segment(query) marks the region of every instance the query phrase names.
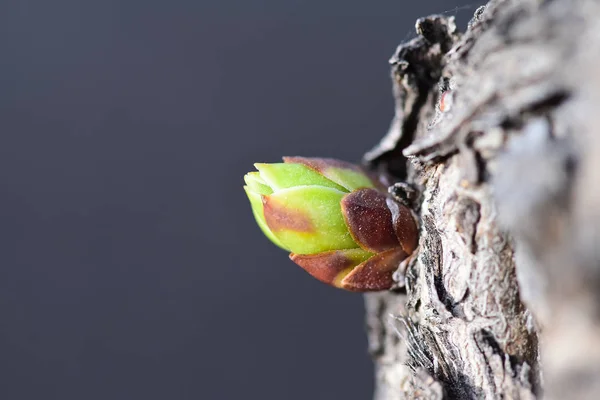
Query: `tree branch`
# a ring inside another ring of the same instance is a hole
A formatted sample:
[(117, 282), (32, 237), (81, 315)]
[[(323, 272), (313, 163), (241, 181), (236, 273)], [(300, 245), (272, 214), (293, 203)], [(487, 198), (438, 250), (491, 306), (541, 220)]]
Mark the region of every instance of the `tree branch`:
[(376, 363), (376, 399), (506, 398), (531, 399), (540, 397), (543, 389), (547, 398), (600, 398), (600, 333), (598, 308), (600, 273), (600, 191), (594, 183), (600, 170), (600, 136), (598, 125), (600, 98), (600, 4), (592, 0), (494, 0), (476, 12), (465, 34), (458, 34), (452, 17), (432, 16), (417, 21), (417, 38), (399, 46), (391, 60), (396, 112), (388, 133), (377, 147), (365, 155), (365, 163), (392, 182), (405, 180), (421, 193), (414, 209), (420, 219), (420, 245), (414, 257), (401, 265), (397, 274), (399, 291), (366, 295), (370, 349)]

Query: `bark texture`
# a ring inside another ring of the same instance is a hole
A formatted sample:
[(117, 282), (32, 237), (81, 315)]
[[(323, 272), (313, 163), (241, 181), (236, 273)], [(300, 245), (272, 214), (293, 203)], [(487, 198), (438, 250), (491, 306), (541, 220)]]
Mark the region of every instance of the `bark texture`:
[(477, 11), (465, 34), (458, 33), (452, 17), (432, 16), (416, 21), (417, 38), (399, 46), (391, 60), (396, 112), (387, 136), (365, 156), (365, 163), (389, 180), (392, 193), (402, 200), (411, 197), (405, 185), (393, 185), (398, 179), (409, 183), (418, 195), (411, 200), (420, 224), (420, 243), (413, 257), (401, 265), (396, 274), (399, 290), (366, 295), (367, 321), (370, 349), (376, 364), (376, 400), (415, 399), (600, 399), (600, 49), (600, 2), (591, 0), (494, 0)]

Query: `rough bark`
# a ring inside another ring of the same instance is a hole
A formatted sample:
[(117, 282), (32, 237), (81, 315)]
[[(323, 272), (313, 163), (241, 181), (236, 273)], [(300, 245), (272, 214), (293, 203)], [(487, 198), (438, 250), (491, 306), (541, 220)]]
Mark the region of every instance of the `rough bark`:
[[(600, 179), (600, 2), (592, 0), (494, 0), (478, 10), (464, 35), (458, 32), (451, 17), (433, 16), (417, 20), (417, 38), (399, 46), (391, 60), (396, 112), (389, 131), (379, 145), (365, 156), (365, 163), (393, 183), (398, 180), (408, 182), (420, 195), (412, 202), (420, 223), (420, 248), (397, 271), (398, 290), (366, 295), (367, 321), (370, 349), (376, 364), (376, 400), (411, 399), (600, 399)], [(403, 198), (404, 185), (391, 190)]]

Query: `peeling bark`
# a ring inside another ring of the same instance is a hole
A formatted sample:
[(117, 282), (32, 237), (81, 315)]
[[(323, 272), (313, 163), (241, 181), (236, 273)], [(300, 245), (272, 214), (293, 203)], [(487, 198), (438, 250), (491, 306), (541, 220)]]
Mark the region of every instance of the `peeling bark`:
[(417, 38), (399, 46), (391, 60), (396, 112), (388, 132), (379, 145), (365, 155), (365, 162), (390, 185), (401, 179), (419, 194), (404, 193), (402, 184), (390, 189), (391, 193), (411, 201), (420, 221), (420, 243), (414, 256), (400, 265), (395, 278), (401, 288), (393, 292), (366, 294), (367, 322), (370, 350), (376, 365), (376, 400), (411, 399), (600, 399), (600, 245), (600, 115), (600, 3), (592, 0), (494, 0), (477, 11), (465, 34), (458, 33), (452, 17), (433, 16), (417, 20)]

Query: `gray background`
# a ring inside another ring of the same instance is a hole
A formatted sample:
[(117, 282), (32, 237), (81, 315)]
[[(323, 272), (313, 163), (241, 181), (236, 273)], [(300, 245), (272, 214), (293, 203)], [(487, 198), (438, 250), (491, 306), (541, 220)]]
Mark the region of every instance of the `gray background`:
[(411, 37), (416, 17), (444, 11), (457, 16), (463, 28), (478, 4), (451, 10), (465, 1), (268, 0), (158, 1), (2, 0), (0, 12), (0, 399), (39, 399), (368, 399), (372, 391), (372, 371), (363, 330), (362, 296), (332, 289), (312, 279), (258, 232), (242, 189), (242, 176), (258, 161), (276, 161), (283, 155), (331, 156), (355, 161), (385, 133), (393, 111), (387, 61), (398, 43)]

